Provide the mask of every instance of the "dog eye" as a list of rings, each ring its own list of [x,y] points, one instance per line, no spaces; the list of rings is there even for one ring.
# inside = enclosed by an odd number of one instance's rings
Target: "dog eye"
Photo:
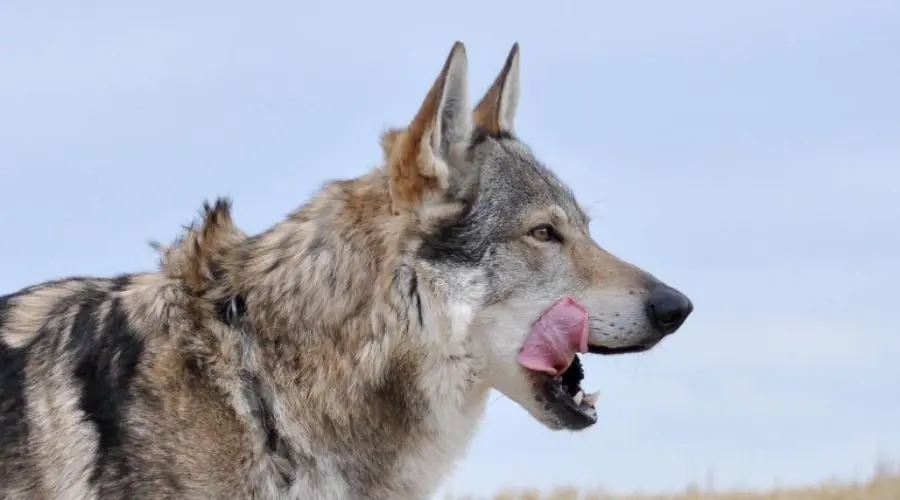
[[[536,240],[543,242],[548,242],[553,241],[560,242],[561,238],[551,225],[543,224],[533,228],[529,231],[529,235]]]

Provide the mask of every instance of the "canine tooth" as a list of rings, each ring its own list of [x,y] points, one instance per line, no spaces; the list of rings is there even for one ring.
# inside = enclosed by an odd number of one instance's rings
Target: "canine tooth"
[[[584,395],[584,399],[585,403],[591,406],[595,406],[595,404],[599,397],[599,391],[595,391],[595,392]]]
[[[585,395],[583,391],[579,390],[573,398],[576,404],[577,405],[581,405],[583,399],[584,399]]]

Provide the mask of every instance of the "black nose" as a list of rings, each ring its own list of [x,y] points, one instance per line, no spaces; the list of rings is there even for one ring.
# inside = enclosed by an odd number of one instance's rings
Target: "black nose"
[[[663,335],[674,333],[684,322],[693,310],[693,305],[689,298],[677,290],[664,284],[658,283],[651,291],[647,301],[648,313],[652,322]]]

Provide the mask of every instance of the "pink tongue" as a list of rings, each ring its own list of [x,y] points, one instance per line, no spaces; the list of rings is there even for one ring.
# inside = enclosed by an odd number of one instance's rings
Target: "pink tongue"
[[[532,329],[518,357],[519,364],[533,371],[543,372],[555,377],[564,372],[572,362],[576,352],[587,352],[588,330],[588,314],[586,309],[570,297],[564,297],[543,313]]]

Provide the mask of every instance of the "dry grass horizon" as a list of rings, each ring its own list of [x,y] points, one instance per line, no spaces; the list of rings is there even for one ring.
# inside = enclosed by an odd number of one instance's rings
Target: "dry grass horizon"
[[[877,464],[868,478],[860,481],[825,480],[817,484],[805,486],[751,490],[747,489],[718,489],[691,484],[681,492],[663,493],[640,493],[618,494],[605,492],[601,489],[586,490],[575,487],[562,487],[545,492],[534,489],[507,489],[492,496],[448,495],[445,500],[900,500],[900,464],[883,462]]]

